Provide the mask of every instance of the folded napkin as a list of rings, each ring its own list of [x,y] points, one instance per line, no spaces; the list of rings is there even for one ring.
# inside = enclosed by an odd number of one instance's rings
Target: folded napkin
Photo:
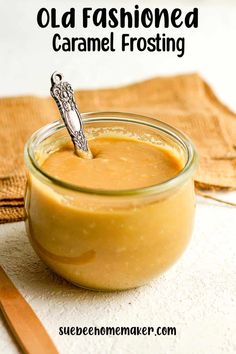
[[[236,189],[236,115],[232,112],[218,100],[210,88],[198,74],[188,74],[169,77],[160,77],[119,88],[92,90],[83,90],[75,93],[81,111],[102,111],[107,110],[131,112],[147,115],[157,118],[172,125],[181,130],[191,138],[195,144],[200,157],[200,162],[195,181],[197,188],[208,189]],[[0,99],[0,223],[24,220],[24,210],[23,203],[26,178],[23,157],[23,148],[26,141],[34,131],[43,125],[59,118],[59,114],[55,104],[51,98],[28,97],[13,97]]]

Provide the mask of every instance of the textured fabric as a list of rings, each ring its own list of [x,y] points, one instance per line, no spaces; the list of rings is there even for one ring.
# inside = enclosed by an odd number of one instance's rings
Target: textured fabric
[[[196,178],[196,187],[204,189],[236,189],[236,116],[216,98],[210,87],[196,74],[189,74],[170,77],[160,77],[119,88],[92,90],[83,90],[75,94],[81,111],[101,111],[108,110],[130,112],[149,115],[164,121],[180,129],[192,139],[196,146],[200,157],[200,163]],[[24,144],[33,132],[43,125],[59,118],[57,107],[51,98],[44,98],[29,96],[25,97],[0,98],[0,223],[22,220],[24,216],[23,202],[25,185],[25,169],[23,157]]]

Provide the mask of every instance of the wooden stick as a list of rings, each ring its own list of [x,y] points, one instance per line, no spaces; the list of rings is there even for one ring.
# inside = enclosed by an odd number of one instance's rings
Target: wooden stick
[[[11,281],[1,266],[0,267],[0,308],[15,338],[23,352],[27,354],[58,354],[58,352],[42,324],[32,309]]]

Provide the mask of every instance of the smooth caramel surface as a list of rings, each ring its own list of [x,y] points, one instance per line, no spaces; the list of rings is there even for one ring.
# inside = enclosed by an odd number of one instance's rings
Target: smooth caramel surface
[[[51,154],[43,164],[43,169],[53,176],[66,181],[80,186],[98,189],[115,190],[121,190],[145,187],[161,183],[175,176],[183,167],[181,162],[168,149],[134,139],[122,137],[98,137],[89,141],[89,145],[94,157],[90,160],[81,158],[75,155],[72,143],[66,144],[57,151]]]
[[[165,270],[177,260],[185,248],[191,235],[194,213],[194,189],[192,177],[162,193],[139,194],[120,196],[112,196],[80,192],[47,181],[30,172],[28,178],[26,197],[26,210],[27,214],[26,225],[30,241],[36,252],[45,263],[57,273],[77,285],[88,288],[104,290],[128,289],[142,285]],[[125,137],[111,137],[105,136],[89,140],[89,144],[95,158],[91,160],[83,160],[75,155],[71,144],[62,145],[57,152],[50,152],[54,149],[48,148],[49,154],[42,164],[42,168],[51,175],[67,182],[87,187],[116,190],[150,186],[164,181],[175,176],[182,169],[183,161],[168,149]]]

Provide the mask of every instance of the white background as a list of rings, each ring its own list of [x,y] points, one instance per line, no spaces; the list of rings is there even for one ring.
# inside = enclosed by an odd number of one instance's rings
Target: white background
[[[150,0],[144,1],[105,0],[101,1],[61,1],[0,0],[0,96],[31,94],[48,95],[49,91],[51,73],[56,70],[62,71],[75,88],[86,88],[112,86],[128,83],[157,75],[167,75],[186,72],[197,71],[210,83],[220,99],[236,111],[236,72],[235,68],[236,58],[235,41],[236,33],[236,1],[209,1],[205,0],[159,1]],[[195,228],[191,244],[182,258],[169,272],[145,287],[127,292],[110,294],[104,293],[95,293],[78,289],[67,284],[47,270],[31,249],[25,234],[23,223],[0,225],[0,261],[17,286],[39,316],[60,350],[62,354],[85,353],[130,353],[134,354],[153,353],[203,354],[232,353],[236,351],[235,333],[236,329],[236,275],[236,213],[234,209],[198,198]],[[56,30],[39,28],[36,23],[36,14],[40,7],[56,7],[60,14],[72,7],[79,9],[84,6],[101,7],[117,7],[122,6],[132,9],[135,4],[152,7],[180,7],[185,12],[195,6],[199,8],[199,29],[190,29],[169,30],[167,34],[177,36],[186,36],[186,52],[183,58],[178,58],[175,53],[123,53],[119,51],[112,53],[54,53],[51,47],[51,39]],[[163,326],[177,326],[177,337],[59,337],[58,332],[59,325],[96,326],[136,326],[140,325]],[[9,354],[18,352],[3,322],[0,319],[0,353]],[[67,36],[96,35],[106,35],[108,30],[90,29],[86,31],[78,27],[72,31],[59,29],[59,32]],[[157,31],[152,29],[144,30],[132,31],[135,35],[154,36]],[[235,193],[223,195],[225,199],[235,199]],[[119,38],[120,33],[118,29],[114,31]]]
[[[236,30],[235,18],[236,12],[236,4],[234,0],[185,0],[179,1],[165,0],[144,0],[140,1],[128,0],[72,0],[68,1],[56,0],[42,0],[38,2],[27,0],[0,0],[0,21],[1,25],[0,38],[1,47],[0,86],[0,95],[24,94],[29,93],[47,95],[49,91],[49,80],[51,73],[57,69],[63,71],[76,88],[84,88],[119,85],[158,75],[167,75],[181,72],[198,71],[211,84],[222,99],[236,110],[235,91],[236,72],[235,68],[236,58],[235,42]],[[53,34],[58,31],[66,36],[97,35],[106,35],[111,30],[91,28],[82,29],[78,19],[76,29],[54,29],[37,27],[36,18],[38,10],[42,7],[50,8],[56,7],[60,15],[71,7],[76,7],[80,15],[82,7],[124,7],[133,10],[135,4],[139,4],[141,8],[147,6],[153,8],[157,7],[182,8],[184,13],[191,10],[195,7],[199,7],[199,29],[169,29],[169,35],[186,36],[186,54],[181,58],[177,58],[176,54],[161,53],[123,53],[118,51],[114,53],[54,53],[51,44]],[[154,36],[158,31],[154,28],[145,30],[141,29],[132,31],[136,36]],[[119,29],[114,29],[116,37],[119,38]]]

